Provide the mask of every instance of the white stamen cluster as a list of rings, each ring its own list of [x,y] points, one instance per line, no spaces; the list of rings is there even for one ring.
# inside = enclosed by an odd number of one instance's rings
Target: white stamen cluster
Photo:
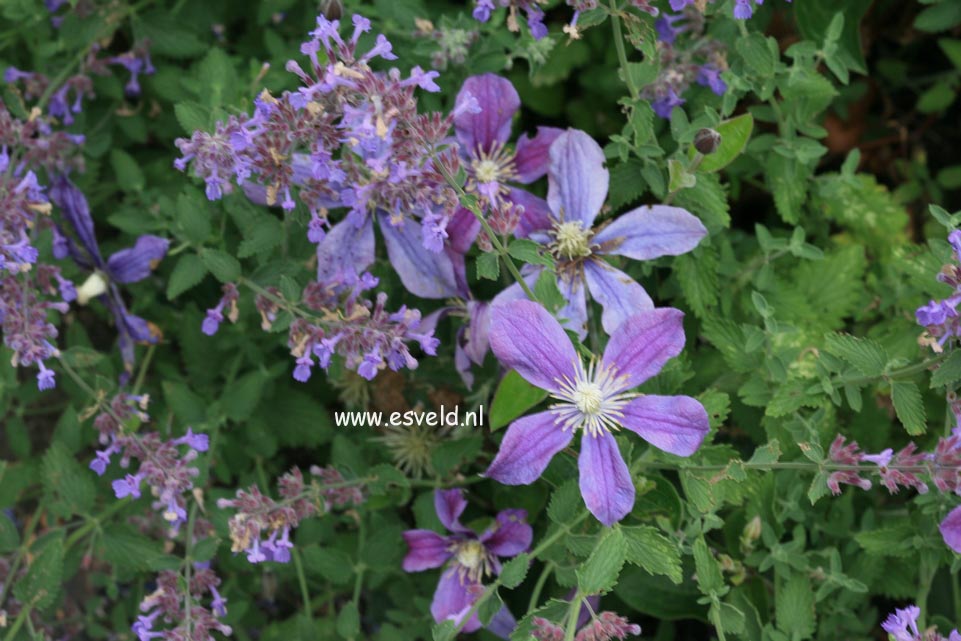
[[[586,258],[592,254],[591,243],[592,230],[583,228],[579,221],[556,223],[553,232],[553,240],[549,246],[550,251],[559,259],[572,260],[579,258]]]
[[[588,434],[596,436],[619,429],[623,418],[622,409],[636,394],[623,392],[623,376],[619,376],[613,366],[597,366],[596,361],[592,360],[586,369],[578,359],[575,363],[575,374],[573,380],[566,376],[561,380],[556,380],[560,390],[550,396],[561,401],[552,405],[551,409],[557,417],[557,423],[565,430],[583,429]]]
[[[505,183],[516,178],[516,170],[514,162],[514,153],[501,143],[494,143],[489,152],[482,149],[477,149],[476,154],[470,165],[474,179],[478,183],[501,183],[501,190],[506,191]]]
[[[493,572],[493,566],[490,554],[479,540],[467,540],[454,543],[452,549],[453,554],[462,576],[466,576],[471,582],[478,582],[483,578]]]

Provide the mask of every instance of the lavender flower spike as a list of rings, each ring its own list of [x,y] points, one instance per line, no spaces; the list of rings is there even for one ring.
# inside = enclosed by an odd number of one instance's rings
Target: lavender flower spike
[[[462,525],[458,519],[468,506],[461,489],[435,491],[435,510],[441,522],[451,534],[445,537],[431,530],[409,530],[403,534],[409,550],[403,561],[403,569],[408,572],[417,572],[447,566],[438,584],[431,607],[431,613],[436,621],[453,620],[459,624],[483,590],[482,580],[487,576],[500,574],[501,568],[500,557],[513,557],[529,549],[533,534],[532,529],[525,521],[527,513],[523,510],[507,509],[498,514],[493,525],[480,534]],[[464,632],[474,632],[482,626],[475,614],[463,627]]]
[[[540,305],[526,300],[492,306],[491,348],[500,361],[534,385],[548,390],[556,401],[548,410],[513,421],[485,475],[507,485],[529,485],[541,475],[554,455],[569,445],[576,430],[583,431],[579,460],[581,493],[588,508],[607,527],[622,519],[633,507],[636,488],[611,432],[623,427],[637,434],[656,447],[678,456],[689,456],[697,450],[709,429],[708,413],[698,401],[688,396],[662,396],[627,393],[659,372],[666,362],[680,353],[684,344],[681,312],[667,307],[630,316],[613,334],[601,359],[584,365],[560,324]]]

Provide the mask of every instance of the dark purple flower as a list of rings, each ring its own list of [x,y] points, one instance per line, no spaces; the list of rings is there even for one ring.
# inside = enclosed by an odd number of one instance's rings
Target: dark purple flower
[[[687,396],[640,395],[627,392],[657,374],[667,361],[680,353],[685,341],[680,310],[666,308],[651,310],[627,318],[612,335],[601,360],[584,365],[560,324],[539,304],[528,301],[516,301],[492,307],[490,339],[492,350],[504,366],[515,370],[530,383],[547,391],[558,401],[549,410],[518,419],[509,426],[498,453],[485,475],[508,485],[528,485],[540,476],[554,455],[569,445],[577,429],[583,431],[579,460],[581,492],[590,511],[607,526],[623,518],[634,505],[635,487],[611,431],[626,428],[661,450],[680,456],[693,455],[710,429],[706,409],[696,400]]]
[[[622,215],[610,224],[597,229],[592,226],[607,197],[609,177],[601,147],[589,136],[580,130],[568,130],[556,139],[550,149],[548,204],[550,213],[533,223],[530,238],[546,246],[557,261],[558,287],[569,303],[558,314],[582,337],[586,335],[587,308],[586,291],[603,307],[602,326],[609,335],[626,319],[637,313],[653,309],[653,302],[641,285],[603,259],[604,255],[620,255],[637,261],[690,252],[708,232],[700,220],[682,208],[661,205],[643,206]],[[495,298],[495,303],[524,297],[520,285],[514,284]],[[543,268],[538,267],[529,271],[529,278],[533,281]]]
[[[461,109],[453,121],[463,162],[468,174],[467,190],[480,196],[483,207],[488,210],[504,200],[524,208],[519,225],[522,235],[531,228],[531,221],[546,215],[548,210],[544,200],[512,185],[512,183],[529,184],[541,178],[548,171],[550,146],[564,130],[550,127],[538,127],[536,136],[531,139],[525,134],[518,139],[516,149],[508,147],[513,119],[520,107],[520,98],[510,81],[493,73],[469,77],[462,86],[457,98],[457,105],[464,105],[470,101],[477,101],[480,111]],[[454,216],[461,218],[469,227],[464,233],[476,236],[480,224],[468,210],[462,209]]]
[[[436,621],[453,620],[459,624],[483,590],[483,581],[486,577],[499,575],[501,568],[500,558],[513,557],[529,549],[533,534],[531,527],[525,521],[527,513],[523,510],[508,509],[498,514],[493,525],[480,534],[462,525],[459,518],[468,505],[461,489],[435,491],[435,510],[442,524],[451,534],[445,537],[431,530],[410,530],[402,534],[409,550],[403,561],[403,569],[408,572],[417,572],[441,567],[447,564],[436,589],[431,607],[431,613]],[[482,627],[476,614],[462,627],[465,632],[474,631]]]
[[[134,362],[134,342],[157,343],[159,333],[145,320],[129,312],[117,285],[137,282],[147,277],[155,266],[165,256],[169,246],[169,240],[151,235],[140,236],[133,247],[119,250],[104,261],[95,236],[93,220],[85,196],[64,174],[54,179],[50,198],[57,204],[79,241],[79,246],[71,239],[63,235],[68,253],[79,266],[92,272],[86,282],[77,289],[77,302],[83,305],[95,298],[100,299],[107,307],[114,317],[118,333],[118,341],[124,364],[124,381],[132,373]]]
[[[719,96],[724,95],[727,89],[727,85],[720,77],[722,70],[715,65],[711,64],[706,64],[699,67],[697,74],[696,81],[699,85],[706,86],[710,88],[712,92]]]
[[[685,100],[677,95],[676,91],[672,88],[668,87],[658,96],[651,101],[651,106],[656,115],[662,118],[669,119],[674,108],[685,103]]]

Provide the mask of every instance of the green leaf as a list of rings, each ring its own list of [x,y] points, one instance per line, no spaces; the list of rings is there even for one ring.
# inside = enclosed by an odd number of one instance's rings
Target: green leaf
[[[954,66],[959,70],[961,70],[961,40],[957,39],[941,38],[938,43],[942,50]]]
[[[54,505],[57,511],[65,515],[87,514],[92,508],[96,493],[90,471],[78,462],[62,442],[54,442],[44,454],[42,480],[46,492],[51,499],[56,501]]]
[[[914,23],[914,27],[920,31],[931,32],[940,32],[950,30],[961,23],[961,4],[953,0],[948,0],[931,6],[920,12],[916,17]]]
[[[192,189],[190,193],[183,192],[178,196],[176,209],[177,223],[182,231],[185,239],[195,245],[202,245],[211,233],[210,217],[206,205]]]
[[[110,155],[110,162],[116,176],[117,182],[121,189],[127,192],[142,191],[145,185],[145,178],[137,162],[131,155],[119,148],[112,148]]]
[[[13,586],[13,593],[17,600],[24,604],[30,605],[37,610],[44,610],[54,604],[61,589],[64,565],[64,545],[62,533],[47,540],[42,550],[33,557],[28,556],[29,565],[26,575],[23,579],[15,582]]]
[[[178,568],[181,563],[181,558],[163,553],[163,546],[161,542],[136,533],[126,528],[105,531],[100,546],[100,556],[116,568],[131,571],[155,571]],[[217,539],[207,539],[215,542]]]
[[[197,254],[184,254],[179,259],[171,273],[166,292],[167,298],[171,300],[200,283],[208,272],[207,268],[202,259]]]
[[[617,527],[605,530],[600,541],[594,551],[584,564],[577,570],[578,586],[583,594],[599,594],[609,591],[615,584],[626,559],[627,545],[621,528]]]
[[[673,193],[684,189],[693,187],[697,181],[697,177],[693,174],[679,161],[675,159],[668,160],[669,176],[668,190]]]
[[[866,376],[873,377],[879,376],[883,373],[888,362],[889,358],[883,346],[871,339],[855,337],[847,334],[837,333],[826,334],[825,341],[825,350],[853,365],[859,372]]]
[[[916,107],[919,112],[927,114],[944,111],[949,108],[956,98],[957,92],[952,83],[947,81],[942,81],[934,84],[920,95],[917,102]]]
[[[626,561],[640,567],[653,575],[663,575],[668,577],[673,583],[678,584],[682,581],[682,567],[680,553],[677,546],[658,532],[655,528],[647,526],[621,527],[626,543]]]
[[[244,258],[267,252],[281,245],[284,233],[283,226],[280,220],[271,216],[258,217],[256,222],[249,228],[243,230],[244,238],[238,249],[238,258]]]
[[[554,272],[548,269],[543,269],[539,275],[532,290],[536,299],[544,305],[550,312],[555,313],[567,304],[566,300],[558,287],[557,278]]]
[[[896,380],[891,382],[892,392],[892,399],[897,416],[904,426],[909,435],[923,434],[926,430],[926,418],[922,398],[918,387],[913,381],[902,381]]]
[[[308,573],[315,575],[337,585],[346,585],[353,576],[353,564],[348,554],[340,550],[324,546],[312,546],[303,549],[303,559],[305,568]]]
[[[90,348],[79,346],[74,346],[62,352],[61,356],[72,368],[84,368],[96,366],[103,360],[104,356],[102,353]]]
[[[880,528],[859,532],[854,535],[855,540],[869,555],[899,557],[911,557],[915,551],[915,538],[918,532],[915,524],[903,520]]]
[[[137,15],[133,22],[135,37],[136,41],[150,40],[150,54],[164,57],[181,59],[194,57],[206,51],[207,45],[188,29],[170,13],[160,10],[145,14]]]
[[[543,246],[528,239],[516,239],[509,244],[508,253],[514,258],[528,264],[551,266],[553,262],[550,257],[542,253]]]
[[[175,415],[186,424],[197,424],[205,421],[208,403],[185,384],[181,382],[163,381],[161,385],[166,402]]]
[[[777,462],[781,454],[780,445],[778,439],[775,439],[762,446],[757,447],[749,462],[754,465],[765,465]]]
[[[676,257],[674,264],[675,271],[683,293],[693,312],[699,317],[707,315],[717,302],[717,295],[720,290],[717,269],[718,265],[717,252],[711,248],[703,248],[699,247],[692,252]]]
[[[336,629],[338,634],[345,639],[353,639],[360,633],[360,619],[358,607],[356,601],[350,601],[340,607],[336,622]]]
[[[952,352],[946,360],[940,364],[937,370],[935,370],[931,378],[931,388],[946,386],[953,387],[961,378],[961,350],[957,350]]]
[[[231,385],[226,387],[221,400],[227,418],[234,421],[242,421],[248,419],[256,408],[260,400],[267,377],[264,371],[256,370],[242,376]]]
[[[768,38],[757,32],[752,32],[746,37],[736,39],[736,49],[749,69],[762,78],[767,78],[774,75],[778,59],[777,53],[778,49],[776,45],[772,48],[769,43]]]
[[[548,516],[554,522],[560,525],[565,525],[575,518],[583,505],[578,484],[576,479],[570,479],[561,485],[552,493],[550,501],[548,505]]]
[[[500,583],[505,587],[512,590],[523,582],[527,574],[531,560],[530,555],[526,553],[522,553],[504,564],[500,576]]]
[[[527,382],[515,370],[510,370],[501,381],[495,393],[490,410],[490,425],[492,432],[500,429],[542,401],[547,396],[547,392]]]
[[[703,594],[709,594],[719,592],[724,586],[724,582],[720,567],[717,561],[709,549],[702,535],[694,542],[693,549],[693,555],[695,563],[698,584],[700,589]]]
[[[232,256],[220,250],[208,249],[203,249],[200,255],[201,259],[206,267],[217,279],[224,283],[236,281],[241,275],[241,267],[239,261]]]
[[[478,255],[476,262],[476,268],[477,276],[479,279],[498,280],[500,273],[500,266],[498,256],[495,252],[489,252]]]
[[[829,40],[828,35],[833,36],[832,27],[837,15],[843,13],[844,19],[840,37],[836,39],[839,48],[838,57],[849,68],[862,73],[866,72],[866,63],[862,52],[860,23],[872,3],[872,0],[846,0],[841,11],[838,3],[833,0],[808,0],[794,3],[794,12],[800,32],[805,39],[819,43]]]
[[[11,552],[19,547],[20,543],[20,537],[16,526],[11,517],[4,513],[0,513],[0,553],[6,553]]]
[[[746,113],[737,117],[722,122],[714,128],[721,136],[721,141],[717,150],[713,153],[704,157],[698,167],[698,171],[707,172],[716,172],[730,164],[745,149],[753,130],[754,120],[752,114]]]
[[[777,627],[786,634],[794,641],[808,639],[814,634],[816,626],[814,595],[811,588],[809,579],[805,575],[798,573],[791,576],[778,592],[778,598],[775,603]]]
[[[208,129],[210,125],[210,113],[209,109],[193,102],[184,102],[174,105],[174,111],[175,117],[182,128],[188,135],[192,134],[196,131],[203,131]]]

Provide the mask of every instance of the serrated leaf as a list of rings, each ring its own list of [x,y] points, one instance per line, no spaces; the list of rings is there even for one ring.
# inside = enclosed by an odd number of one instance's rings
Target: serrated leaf
[[[931,379],[931,387],[952,386],[961,379],[961,350],[956,350],[933,372]]]
[[[174,113],[178,122],[186,133],[190,135],[197,131],[204,131],[209,127],[210,113],[209,109],[193,102],[178,103],[174,107]]]
[[[353,564],[348,554],[340,550],[323,546],[312,546],[304,549],[302,553],[304,565],[307,572],[318,576],[337,585],[346,585],[353,576]]]
[[[643,569],[653,575],[665,575],[675,584],[680,584],[682,580],[682,567],[680,553],[676,545],[658,532],[655,528],[647,526],[621,527],[626,543],[626,561]]]
[[[200,283],[208,272],[207,267],[197,254],[184,254],[178,261],[171,273],[166,292],[167,298],[171,300]]]
[[[814,633],[816,626],[814,595],[811,589],[810,580],[804,574],[793,574],[785,583],[779,592],[776,604],[776,619],[777,627],[793,641],[799,641],[810,638]]]
[[[510,370],[503,378],[497,388],[490,409],[490,425],[492,432],[500,429],[542,401],[547,395],[547,391],[530,384],[514,370]]]
[[[869,554],[878,556],[907,557],[913,555],[915,545],[912,539],[917,535],[917,529],[913,524],[904,521],[895,524],[871,530],[859,532],[853,536],[858,544]]]
[[[136,160],[131,155],[119,148],[112,148],[110,155],[110,162],[116,176],[117,183],[123,191],[131,192],[144,190],[145,182],[145,178]]]
[[[356,601],[351,601],[341,606],[337,616],[336,625],[337,632],[343,639],[353,639],[360,633],[360,617],[358,607]]]
[[[879,376],[883,373],[889,358],[884,348],[878,342],[865,338],[858,338],[847,334],[837,333],[832,333],[825,336],[825,349],[830,353],[844,360],[852,365],[861,373],[866,376],[873,377]]]
[[[79,346],[74,346],[62,352],[61,356],[72,368],[85,368],[95,366],[103,360],[104,356],[102,353],[90,348]]]
[[[531,562],[530,555],[526,553],[522,553],[504,564],[499,578],[501,585],[509,589],[513,589],[522,583],[526,576]]]
[[[66,515],[85,514],[92,508],[96,493],[91,472],[78,462],[62,442],[53,442],[43,457],[42,478],[45,490],[50,498],[56,501],[56,510]]]
[[[232,282],[238,279],[241,274],[241,267],[239,261],[232,256],[220,250],[208,249],[204,249],[200,255],[201,259],[206,267],[216,278],[222,282]]]
[[[540,244],[528,239],[514,239],[508,247],[508,253],[514,258],[527,264],[551,266],[553,262],[550,257],[542,253],[543,248]]]
[[[578,586],[583,594],[599,594],[609,591],[615,584],[626,559],[627,545],[620,527],[606,530],[594,551],[584,564],[577,570]]]
[[[5,513],[0,513],[0,553],[8,553],[18,548],[20,544],[20,537],[16,525],[10,516]]]
[[[704,594],[709,594],[719,592],[724,586],[724,581],[721,573],[720,566],[708,547],[706,542],[702,536],[695,541],[693,547],[693,554],[697,576],[697,580],[700,590]]]
[[[257,220],[255,224],[248,229],[244,229],[244,238],[238,249],[238,257],[245,258],[258,254],[267,252],[279,246],[283,241],[283,224],[277,219],[270,216],[263,216]]]
[[[923,434],[926,430],[926,418],[922,398],[918,387],[913,381],[896,381],[891,382],[892,392],[892,400],[896,413],[909,435],[916,435]]]
[[[155,571],[178,568],[181,563],[181,559],[163,552],[163,546],[161,542],[130,531],[125,528],[117,531],[106,530],[104,534],[101,545],[101,555],[104,560],[119,569],[130,571]],[[213,541],[217,539],[207,539]]]
[[[550,501],[548,505],[548,516],[554,522],[560,525],[565,525],[575,518],[582,506],[582,500],[577,482],[574,478],[562,484],[552,493]]]
[[[13,593],[17,600],[24,604],[28,604],[36,610],[42,611],[54,604],[61,590],[64,560],[64,545],[62,533],[46,541],[42,550],[34,556],[26,558],[29,563],[26,576],[13,584]]]
[[[495,252],[489,252],[478,255],[476,262],[476,267],[477,277],[480,279],[496,280],[500,274],[500,266],[498,256]]]

